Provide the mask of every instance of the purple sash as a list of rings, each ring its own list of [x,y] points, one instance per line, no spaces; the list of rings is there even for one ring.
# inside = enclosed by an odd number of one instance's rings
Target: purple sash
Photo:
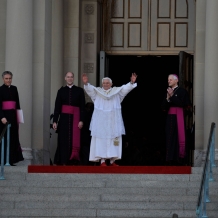
[[[2,110],[7,110],[16,109],[16,102],[14,101],[3,101],[2,104]]]
[[[78,128],[78,124],[80,120],[80,112],[79,107],[72,106],[66,105],[62,105],[62,113],[70,114],[74,114],[73,120],[72,137],[73,135],[72,142],[72,151],[70,159],[71,160],[73,159],[80,160],[79,154],[80,148],[80,129]]]
[[[170,107],[169,112],[168,110],[168,114],[176,114],[177,118],[178,137],[179,145],[179,157],[184,158],[185,156],[185,134],[184,117],[183,108],[179,107]]]

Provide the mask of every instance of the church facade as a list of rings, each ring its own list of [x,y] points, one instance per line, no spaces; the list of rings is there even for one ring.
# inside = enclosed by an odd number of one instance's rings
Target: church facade
[[[8,70],[14,74],[13,82],[18,88],[21,106],[24,112],[25,124],[20,125],[20,139],[26,164],[48,164],[54,153],[56,137],[54,133],[50,139],[50,116],[53,112],[57,90],[64,85],[64,74],[69,71],[73,71],[75,75],[75,84],[82,87],[81,74],[87,73],[91,84],[98,86],[102,77],[106,75],[111,76],[110,69],[114,69],[114,57],[120,62],[120,57],[127,62],[126,57],[131,57],[130,62],[138,58],[144,58],[145,64],[138,70],[142,72],[146,71],[148,63],[146,58],[151,57],[157,58],[168,57],[166,64],[170,64],[174,57],[178,56],[178,69],[182,82],[188,85],[193,106],[191,123],[195,123],[195,149],[193,155],[195,166],[200,166],[204,157],[209,135],[211,122],[218,123],[218,100],[217,96],[218,90],[217,84],[218,80],[218,29],[217,24],[218,16],[217,12],[218,6],[218,0],[82,0],[0,0],[0,72]],[[149,70],[149,74],[162,78],[157,71]],[[181,57],[185,57],[189,62],[180,65]],[[167,76],[161,81],[166,84]],[[215,153],[218,160],[218,146]]]

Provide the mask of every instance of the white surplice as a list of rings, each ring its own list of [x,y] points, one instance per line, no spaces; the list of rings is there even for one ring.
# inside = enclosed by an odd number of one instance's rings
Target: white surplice
[[[94,103],[94,110],[91,121],[90,125],[90,129],[92,138],[91,141],[90,154],[89,161],[97,161],[102,158],[110,159],[111,158],[117,159],[121,159],[122,151],[122,137],[125,133],[125,130],[122,117],[121,110],[121,103],[125,96],[133,89],[138,85],[135,83],[133,84],[129,83],[120,87],[114,87],[108,90],[103,90],[105,89],[99,87],[97,88],[89,84],[84,85],[84,89],[91,98]],[[116,137],[120,144],[117,146],[113,144]]]

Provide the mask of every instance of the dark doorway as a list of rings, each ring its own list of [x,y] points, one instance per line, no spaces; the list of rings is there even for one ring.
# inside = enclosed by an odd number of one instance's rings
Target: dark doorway
[[[135,72],[138,76],[137,81],[137,88],[128,94],[122,103],[122,112],[127,135],[123,137],[123,153],[122,160],[120,160],[120,165],[165,165],[165,115],[160,108],[168,85],[167,80],[169,74],[178,74],[179,68],[179,58],[176,54],[175,56],[108,56],[109,62],[109,76],[113,81],[113,86],[120,86],[129,82],[130,80],[131,73]]]

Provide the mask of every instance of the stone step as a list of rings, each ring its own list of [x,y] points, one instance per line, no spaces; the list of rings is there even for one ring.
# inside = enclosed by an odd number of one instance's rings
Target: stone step
[[[32,201],[28,200],[27,202],[23,201],[14,202],[10,201],[6,201],[2,200],[0,205],[0,209],[40,209],[38,208],[45,209],[52,209],[50,208],[59,209],[84,209],[82,208],[91,209],[113,209],[111,210],[118,209],[136,209],[143,210],[141,209],[148,210],[167,210],[165,209],[173,210],[177,210],[181,209],[188,210],[195,210],[196,208],[196,203],[192,202],[177,202],[173,201],[161,202],[140,202],[136,201],[134,202],[130,201],[126,202],[118,201],[120,202],[111,202],[89,201],[61,201],[61,202],[57,200],[55,201],[47,201],[43,200],[39,202],[40,201]],[[212,203],[207,203],[207,210],[217,211],[218,212],[217,202],[210,202]]]
[[[55,182],[54,181],[54,180],[17,180],[15,183],[14,180],[4,180],[0,181],[0,187],[8,186],[13,187],[23,186],[26,187],[70,187],[68,188],[77,187],[94,187],[119,188],[132,188],[136,187],[141,188],[147,187],[160,188],[169,188],[174,187],[189,188],[198,188],[200,187],[200,183],[199,181],[195,182],[191,182],[185,181],[181,183],[177,181],[164,181],[160,182],[156,181],[131,181],[133,180],[125,181],[117,181],[107,180],[109,181],[102,180],[104,181],[89,180],[83,181],[85,180],[72,180],[61,178],[63,179]],[[218,187],[218,182],[211,182],[210,184],[214,187]]]
[[[96,217],[95,215],[94,217],[90,216],[86,217],[88,216],[63,216],[57,215],[59,216],[28,216],[29,217],[34,218],[55,218],[53,217],[58,218],[64,217],[67,218],[104,218],[106,217],[98,216]],[[28,217],[27,216],[2,216],[0,217],[3,218],[22,218],[20,217],[24,218],[26,218]],[[196,218],[196,216],[186,217],[181,217],[181,216],[178,218]],[[118,218],[137,218],[135,217],[115,217]],[[167,218],[172,218],[173,214],[172,216],[167,216]],[[216,218],[218,217],[210,216],[210,218]],[[144,217],[147,218],[155,218],[153,217]],[[161,217],[156,217],[159,218]]]
[[[162,201],[167,202],[165,201],[188,202],[194,202],[197,206],[197,202],[198,196],[195,195],[191,196],[176,195],[174,196],[168,196],[160,195],[162,196],[148,195],[136,195],[126,194],[122,195],[114,194],[115,195],[108,194],[104,194],[102,195],[101,196],[101,200],[104,201],[108,202],[109,201],[142,201],[147,202],[145,201],[152,202],[157,202]],[[208,197],[211,201],[212,202],[216,202],[218,206],[218,200],[217,195],[212,194]]]
[[[99,195],[79,194],[73,194],[75,195],[67,194],[60,194],[56,195],[54,194],[50,195],[32,194],[33,193],[27,194],[9,194],[5,193],[7,194],[1,194],[0,197],[0,201],[11,201],[15,202],[28,201],[52,201],[50,202],[57,201],[68,201],[73,202],[78,201],[82,201],[115,202],[130,202],[128,201],[135,202],[152,202],[150,203],[157,202],[190,202],[196,202],[198,197],[194,196],[166,196],[162,195],[156,196],[152,194],[150,195],[146,195],[138,194],[140,195],[132,194],[103,194]],[[216,202],[218,202],[218,199],[214,200],[215,196],[210,196],[211,201]]]
[[[92,217],[127,217],[136,217],[138,218],[143,217],[162,218],[164,217],[171,218],[174,213],[177,213],[179,216],[179,218],[183,217],[185,218],[196,217],[195,212],[195,211],[174,210],[140,210],[136,209],[130,210],[131,209],[125,210],[121,210],[99,209],[69,209],[65,208],[63,209],[48,209],[44,210],[40,209],[21,209],[23,210],[18,209],[14,209],[10,210],[4,209],[0,210],[0,217],[6,216],[13,217],[34,217],[32,216],[39,217]]]
[[[203,172],[203,167],[192,167],[192,174],[202,174]],[[217,167],[213,167],[212,170],[214,174],[218,174],[218,164]]]
[[[58,218],[64,217],[67,218],[106,218],[106,216],[102,217],[104,216],[63,216],[60,215],[56,216],[28,216],[29,217],[34,218],[55,218],[53,217]],[[27,216],[5,216],[1,216],[1,218],[26,218],[28,217]],[[196,218],[196,214],[195,216],[181,217],[181,216],[178,218]],[[115,218],[135,218],[137,217],[127,217],[121,216],[123,217],[121,217],[120,216]],[[166,216],[166,218],[172,218],[173,214],[169,216]],[[148,217],[144,217],[147,218],[153,218],[155,217],[146,216]],[[212,216],[209,217],[212,218],[216,218],[218,217]],[[159,218],[163,218],[161,217],[156,217]],[[107,217],[109,217],[108,215]],[[141,216],[140,218],[142,218]]]
[[[189,174],[191,175],[183,174],[68,174],[62,173],[58,174],[46,173],[41,173],[39,174],[35,173],[13,172],[5,172],[5,178],[8,180],[38,180],[36,181],[45,180],[58,180],[62,179],[75,180],[81,180],[86,181],[87,179],[95,181],[96,180],[104,181],[111,180],[119,180],[117,181],[123,180],[128,181],[126,180],[130,180],[137,181],[135,180],[156,181],[198,181],[201,179],[201,175],[195,174]],[[218,178],[218,174],[214,176]]]
[[[162,195],[168,195],[170,196],[175,195],[186,196],[193,195],[197,195],[199,191],[199,188],[153,188],[149,187],[139,188],[103,188],[87,187],[89,188],[83,187],[69,188],[61,187],[57,187],[53,188],[49,187],[3,187],[5,188],[0,188],[0,194],[11,193],[18,193],[22,194],[29,193],[38,194],[36,193],[43,194],[57,194],[55,195],[62,194],[97,194],[95,195],[104,194],[123,194],[127,193],[132,194],[142,194],[147,195],[145,194]],[[215,194],[217,194],[218,190],[217,190]]]
[[[5,180],[0,181],[0,218],[31,217],[57,217],[92,218],[114,217],[118,218],[137,217],[155,218],[166,217],[171,218],[174,213],[178,214],[180,218],[196,218],[196,206],[202,174],[203,167],[192,167],[192,175],[170,174],[83,174],[75,173],[71,174],[67,173],[54,174],[50,173],[27,173],[27,169],[25,166],[5,167]],[[208,213],[210,218],[217,218],[218,210],[218,168],[213,169],[215,181],[210,183],[209,191],[211,203],[207,204]]]
[[[157,217],[155,218],[164,217],[172,217],[172,214],[177,213],[179,216],[179,218],[186,217],[196,217],[195,212],[195,208],[191,208],[185,207],[182,209],[181,205],[175,203],[171,205],[167,204],[164,205],[160,203],[152,207],[147,204],[137,203],[133,204],[129,203],[129,208],[123,207],[124,206],[122,202],[120,202],[120,206],[115,206],[115,204],[109,203],[102,203],[96,204],[91,202],[83,205],[88,206],[85,209],[80,206],[78,201],[76,205],[64,202],[65,203],[59,202],[61,206],[54,208],[51,206],[57,206],[52,203],[45,202],[34,202],[11,204],[9,206],[8,202],[2,202],[0,209],[0,217],[63,217],[124,217]],[[212,218],[217,218],[218,211],[216,206],[218,205],[214,204],[208,207],[207,215]],[[42,203],[48,207],[43,207],[38,208]],[[211,211],[210,209],[214,209],[215,207],[216,209]],[[78,206],[78,208],[74,207],[78,205]],[[163,209],[161,208],[167,206]],[[36,203],[36,205],[33,204]]]
[[[74,195],[67,194],[61,195],[50,195],[44,194],[46,195],[38,194],[31,194],[33,193],[27,194],[11,194],[5,193],[7,194],[1,194],[0,197],[0,201],[10,201],[14,202],[31,201],[65,201],[63,202],[69,201],[73,203],[73,202],[80,201],[101,201],[101,195],[93,195],[85,194],[87,195],[82,194]]]
[[[130,202],[121,202],[123,201],[115,202],[109,202],[81,201],[72,201],[74,202],[68,201],[30,201],[26,202],[24,201],[20,202],[2,201],[1,200],[0,208],[3,209],[3,208],[8,209],[38,209],[40,208],[44,210],[45,209],[84,209],[82,208],[91,209],[107,209],[116,210],[120,209],[125,210],[131,209],[132,210],[136,209],[141,210],[167,210],[165,209],[174,210],[178,210],[182,209],[189,210],[195,210],[196,206],[196,204],[192,202],[185,203],[181,202],[175,202],[171,201],[167,202],[136,202],[138,201],[133,202],[129,201]],[[216,205],[217,204],[213,203],[209,205],[211,209],[215,210],[216,209]]]
[[[100,197],[88,196],[54,196],[49,197],[37,195],[1,195],[0,199],[1,201],[0,208],[16,209],[23,208],[35,208],[33,209],[40,208],[44,209],[49,208],[53,208],[57,209],[68,208],[80,209],[84,208],[93,209],[93,208],[98,209],[151,209],[155,210],[162,209],[173,209],[196,210],[196,197],[182,198],[184,199],[173,197],[154,197],[142,196],[144,201],[140,201],[139,196],[134,196],[132,199],[129,195],[128,201],[125,197],[126,202],[121,200],[124,200],[119,198],[112,201],[115,198],[105,198],[105,196]],[[210,203],[207,203],[207,210],[214,210],[218,211],[218,201],[217,196],[210,197],[211,201]]]
[[[193,167],[192,169],[192,173],[191,175],[171,174],[75,174],[77,173],[72,174],[60,173],[62,174],[42,173],[27,173],[27,168],[24,166],[18,166],[14,167],[8,166],[10,167],[5,167],[5,178],[8,180],[41,180],[58,179],[63,178],[73,180],[71,179],[78,180],[83,180],[83,181],[88,179],[97,180],[101,179],[102,180],[119,180],[117,181],[124,180],[134,180],[165,181],[200,181],[202,176],[202,167]],[[218,168],[213,168],[214,178],[216,180],[218,180]]]

